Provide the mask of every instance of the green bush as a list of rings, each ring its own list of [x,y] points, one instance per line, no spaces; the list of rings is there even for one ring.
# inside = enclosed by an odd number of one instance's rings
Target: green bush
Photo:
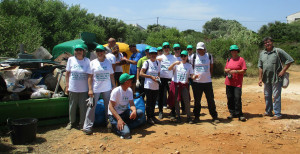
[[[16,56],[19,52],[19,44],[22,44],[21,43],[25,45],[25,50],[29,52],[29,53],[35,51],[42,43],[43,39],[41,35],[41,29],[38,22],[34,19],[29,17],[21,16],[23,17],[18,17],[12,16],[6,17],[0,16],[0,50],[1,56],[8,57],[16,57]]]

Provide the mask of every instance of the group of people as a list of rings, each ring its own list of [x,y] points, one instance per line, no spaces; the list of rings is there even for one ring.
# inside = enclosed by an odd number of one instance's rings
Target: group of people
[[[136,109],[133,100],[135,92],[138,91],[143,97],[146,96],[146,122],[151,125],[159,124],[164,117],[163,111],[163,107],[167,105],[171,110],[170,116],[172,121],[181,122],[181,114],[187,114],[187,123],[191,124],[200,122],[201,105],[201,99],[204,91],[207,101],[208,109],[214,123],[220,122],[216,108],[212,83],[213,57],[207,50],[204,42],[198,42],[196,46],[196,51],[194,54],[192,45],[188,45],[186,50],[182,50],[180,44],[174,44],[172,48],[175,55],[171,54],[171,47],[169,42],[164,42],[161,47],[156,47],[147,46],[145,52],[146,56],[142,57],[135,44],[129,46],[132,56],[128,59],[119,52],[119,48],[115,39],[110,38],[106,47],[99,45],[95,48],[95,52],[91,53],[90,59],[85,57],[86,50],[80,45],[75,46],[74,56],[69,58],[66,69],[66,91],[69,95],[69,122],[66,129],[70,130],[74,127],[76,119],[76,110],[78,105],[80,112],[79,128],[83,130],[86,134],[92,134],[92,128],[94,123],[96,103],[101,94],[104,102],[106,124],[111,126],[114,132],[126,139],[131,138],[129,130],[142,124],[144,121],[138,119],[143,116],[143,111]],[[261,52],[258,64],[259,70],[259,83],[260,87],[264,83],[264,89],[266,105],[265,116],[273,116],[272,112],[274,108],[275,115],[271,120],[277,120],[282,118],[281,111],[281,97],[282,77],[294,60],[284,50],[273,47],[273,39],[269,37],[264,39],[265,50]],[[239,56],[240,50],[237,45],[232,45],[228,48],[232,56],[227,59],[224,71],[226,74],[225,82],[229,114],[228,119],[237,118],[241,121],[248,120],[243,116],[242,107],[242,90],[243,76],[247,69],[245,60]],[[190,85],[194,95],[194,101],[193,120],[190,110]],[[129,74],[123,73],[122,65],[130,63],[130,69]],[[158,120],[155,115],[155,106],[158,101]],[[280,61],[286,65],[280,65]],[[272,94],[274,98],[274,102],[272,102]]]

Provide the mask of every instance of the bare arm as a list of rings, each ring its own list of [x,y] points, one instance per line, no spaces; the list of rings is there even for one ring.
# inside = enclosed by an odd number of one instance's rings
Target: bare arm
[[[210,64],[210,72],[212,76],[213,70],[213,64]]]
[[[173,69],[175,65],[178,65],[182,62],[179,61],[177,61],[175,62],[169,66],[168,70],[173,70]]]
[[[259,68],[259,80],[258,85],[261,86],[262,86],[262,80],[263,72],[262,68]]]
[[[112,88],[113,90],[116,86],[115,83],[114,74],[110,74],[111,84],[112,84]]]
[[[93,97],[93,75],[92,74],[88,74],[88,86],[89,90],[88,93],[89,97]]]
[[[69,83],[70,71],[66,71],[65,81],[66,81],[65,93],[68,94],[69,92],[68,88],[69,90]]]
[[[134,120],[135,119],[137,115],[136,108],[134,104],[133,100],[131,100],[129,102],[130,104],[130,108],[132,112],[133,113],[131,113],[129,118]]]
[[[145,71],[145,69],[141,69],[140,74],[140,76],[146,78],[151,78],[154,82],[156,78],[156,77],[149,75],[145,74],[146,69]]]
[[[279,77],[283,76],[288,69],[292,63],[288,63],[290,64],[286,64],[282,70],[278,75]]]
[[[114,107],[116,104],[116,102],[115,102],[111,100],[110,99],[109,105],[109,109],[114,117],[115,117],[118,123],[117,126],[119,130],[123,130],[125,124],[126,124],[123,120],[119,115],[115,109]]]

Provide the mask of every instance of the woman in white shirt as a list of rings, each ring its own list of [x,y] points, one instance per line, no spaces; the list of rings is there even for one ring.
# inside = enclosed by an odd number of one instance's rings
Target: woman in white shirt
[[[160,73],[160,63],[156,60],[157,52],[156,48],[152,47],[149,51],[150,59],[144,62],[142,68],[140,72],[140,76],[145,78],[144,89],[145,87],[146,101],[146,105],[147,123],[153,125],[156,123],[160,123],[160,121],[155,117],[154,112],[155,107],[156,99],[158,95],[159,86],[160,78],[159,79]]]
[[[171,107],[175,105],[175,108],[177,116],[177,122],[179,123],[181,122],[180,113],[180,109],[179,102],[180,100],[184,102],[185,107],[185,111],[187,114],[187,121],[188,123],[192,123],[191,115],[190,110],[190,105],[189,84],[189,76],[190,76],[194,79],[193,73],[193,69],[191,64],[187,62],[188,60],[188,52],[185,50],[183,50],[180,55],[182,61],[177,61],[172,64],[168,69],[173,70],[174,74],[171,81],[169,97],[168,98],[168,103],[170,107]]]
[[[83,46],[84,45],[79,44],[75,46],[74,56],[69,58],[67,63],[66,72],[66,92],[69,96],[69,122],[66,128],[67,130],[71,130],[74,127],[76,119],[76,114],[77,106],[79,107],[80,115],[79,129],[82,129],[83,123],[84,123],[87,106],[86,105],[86,100],[88,97],[88,90],[92,87],[89,87],[88,82],[88,78],[91,78],[90,60],[89,59],[85,57],[85,50]]]
[[[102,45],[98,45],[95,49],[96,50],[97,58],[92,61],[91,60],[90,66],[92,74],[92,78],[89,78],[88,83],[88,84],[93,88],[89,89],[89,93],[90,97],[94,97],[94,103],[95,105],[89,106],[87,110],[86,117],[84,125],[83,130],[87,135],[92,134],[92,127],[94,123],[95,117],[95,111],[97,102],[98,102],[100,94],[101,94],[104,101],[105,111],[105,121],[107,125],[108,115],[108,107],[110,96],[111,91],[114,87],[115,89],[114,73],[111,62],[107,59],[106,58],[105,53],[105,49]]]

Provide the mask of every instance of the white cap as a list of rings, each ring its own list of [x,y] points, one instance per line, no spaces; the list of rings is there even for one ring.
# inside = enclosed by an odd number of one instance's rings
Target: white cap
[[[202,42],[198,42],[196,46],[196,49],[206,49],[205,44]]]

